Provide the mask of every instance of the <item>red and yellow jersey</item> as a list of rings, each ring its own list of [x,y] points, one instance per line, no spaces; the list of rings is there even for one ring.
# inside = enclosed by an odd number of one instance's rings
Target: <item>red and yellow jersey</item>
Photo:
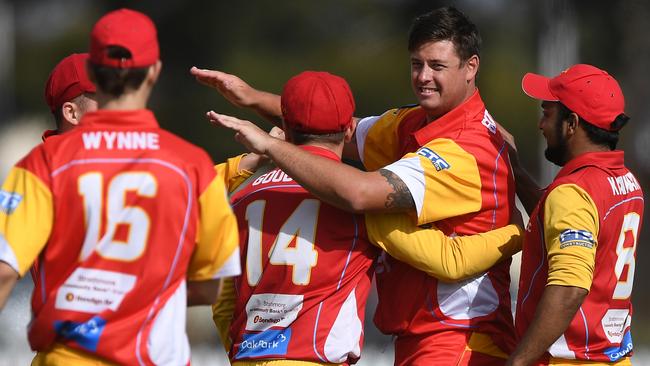
[[[38,257],[38,269],[32,301],[33,319],[29,328],[29,340],[34,351],[47,352],[55,345],[86,352],[105,360],[121,364],[186,364],[189,360],[189,347],[185,331],[186,281],[199,281],[240,274],[236,221],[228,203],[222,178],[217,177],[209,156],[202,150],[161,129],[150,111],[100,111],[86,114],[78,127],[64,135],[50,138],[31,152],[12,169],[0,192],[0,260],[8,263],[22,276]]]
[[[357,145],[364,164],[368,170],[387,169],[398,175],[409,188],[417,209],[417,221],[418,225],[433,223],[447,235],[467,235],[487,231],[507,225],[513,204],[515,191],[505,143],[477,91],[470,99],[437,120],[427,123],[424,110],[418,106],[391,110],[378,117],[362,118],[357,128]],[[415,335],[434,335],[446,330],[474,331],[489,334],[505,352],[514,347],[514,329],[510,307],[509,284],[509,260],[500,263],[484,274],[456,283],[444,283],[388,256],[383,256],[377,270],[378,290],[380,299],[374,321],[382,331],[400,336]],[[410,293],[409,298],[394,295],[399,293]]]
[[[637,241],[643,216],[644,200],[640,185],[634,176],[624,165],[624,155],[622,151],[588,153],[578,156],[563,167],[531,215],[524,243],[516,318],[517,333],[523,336],[534,316],[536,307],[547,285],[575,286],[590,291],[565,333],[547,351],[553,358],[613,362],[619,361],[631,354],[632,342],[630,331],[632,316],[632,305],[630,299],[633,283]]]
[[[235,282],[237,297],[230,333],[232,344],[230,358],[232,362],[271,359],[285,359],[329,363],[354,362],[360,355],[363,338],[364,309],[373,273],[373,263],[379,251],[367,241],[363,216],[347,213],[318,200],[278,168],[261,175],[233,195],[232,203],[240,228],[240,241],[243,273]],[[308,152],[339,160],[333,152],[313,146],[303,146]]]

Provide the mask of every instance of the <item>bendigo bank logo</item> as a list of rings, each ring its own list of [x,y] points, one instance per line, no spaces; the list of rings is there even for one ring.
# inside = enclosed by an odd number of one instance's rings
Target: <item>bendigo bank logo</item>
[[[425,147],[421,147],[417,152],[417,154],[422,156],[430,160],[438,172],[445,169],[449,169],[451,167],[449,163],[436,153],[430,149]]]

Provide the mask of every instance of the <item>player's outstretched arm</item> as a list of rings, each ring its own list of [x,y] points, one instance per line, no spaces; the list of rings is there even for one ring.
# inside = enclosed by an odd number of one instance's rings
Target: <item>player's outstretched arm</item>
[[[391,171],[382,169],[374,172],[365,172],[329,159],[311,154],[290,143],[272,137],[250,122],[210,111],[207,116],[212,122],[236,131],[235,139],[252,152],[269,156],[281,169],[318,198],[341,209],[352,212],[415,212],[415,205],[409,189],[399,177]]]
[[[581,287],[548,285],[545,289],[536,311],[533,321],[514,352],[510,357],[506,364],[508,366],[527,366],[535,363],[546,351],[563,333],[567,328],[589,292]]]
[[[454,282],[475,276],[486,271],[500,261],[509,257],[521,250],[523,235],[522,229],[516,225],[511,225],[485,233],[468,236],[450,238],[436,227],[422,228],[414,225],[412,218],[403,214],[366,214],[366,225],[370,241],[381,248],[393,257],[443,281]]]
[[[0,260],[0,311],[2,310],[6,302],[9,297],[19,278],[18,274],[11,266],[4,262]]]
[[[282,116],[280,100],[280,96],[275,94],[259,90],[254,88],[237,76],[216,70],[200,69],[196,67],[192,67],[189,72],[195,77],[197,81],[216,90],[227,100],[232,104],[238,107],[247,108],[251,109],[265,119],[277,126],[281,126]]]

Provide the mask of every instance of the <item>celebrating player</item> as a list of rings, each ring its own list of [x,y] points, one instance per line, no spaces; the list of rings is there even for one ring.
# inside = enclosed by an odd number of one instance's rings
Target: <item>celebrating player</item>
[[[360,216],[345,212],[317,199],[277,167],[259,171],[233,193],[232,203],[240,225],[240,244],[245,257],[242,261],[245,272],[235,285],[237,296],[235,308],[229,308],[226,301],[215,307],[215,320],[222,330],[234,318],[230,330],[230,358],[235,365],[284,364],[281,360],[268,363],[268,359],[288,359],[306,364],[351,363],[360,357],[364,309],[377,252],[368,242],[368,238],[391,254],[425,271],[430,271],[450,280],[457,280],[486,270],[497,261],[508,257],[517,251],[516,228],[511,226],[480,236],[448,238],[438,230],[420,229],[409,231],[413,226],[406,216],[388,214]],[[354,130],[352,95],[344,79],[323,72],[305,72],[289,80],[281,96],[284,126],[289,141],[300,145],[299,149],[339,162],[345,140],[350,140]],[[470,265],[455,260],[464,253]]]
[[[220,277],[238,275],[240,271],[236,220],[227,202],[222,178],[216,176],[211,160],[205,152],[160,128],[146,104],[161,70],[156,28],[145,14],[125,9],[107,13],[96,23],[91,34],[88,68],[90,78],[97,86],[98,111],[85,113],[78,127],[35,148],[12,169],[0,192],[0,307],[15,284],[38,257],[39,268],[32,303],[33,318],[28,331],[30,346],[38,352],[33,365],[77,365],[114,363],[148,365],[157,364],[186,365],[190,360],[189,346],[185,330],[185,305],[210,304],[216,299]]]
[[[44,131],[43,140],[51,136],[63,133],[78,125],[82,117],[85,113],[97,110],[97,104],[95,95],[96,89],[95,85],[89,80],[86,70],[86,63],[88,59],[87,53],[69,55],[58,63],[51,73],[47,81],[45,88],[45,99],[55,119],[56,129]]]
[[[524,365],[539,364],[630,365],[632,306],[630,299],[633,285],[637,240],[643,215],[644,199],[639,182],[624,164],[624,152],[616,150],[620,130],[629,119],[624,113],[624,96],[616,80],[606,72],[590,65],[578,64],[551,78],[529,73],[524,76],[522,83],[524,92],[533,98],[542,100],[543,115],[538,125],[547,143],[545,155],[548,160],[563,167],[548,188],[541,190],[520,166],[516,165],[517,190],[527,203],[527,209],[532,212],[524,243],[516,318],[517,333],[522,339],[507,365]],[[533,196],[538,198],[536,207],[533,202]]]
[[[415,19],[409,37],[412,86],[420,105],[389,110],[380,116],[361,119],[356,129],[356,141],[358,154],[369,173],[304,152],[292,145],[269,137],[256,128],[221,115],[211,115],[214,120],[238,131],[238,137],[252,150],[270,156],[285,172],[317,197],[335,206],[354,212],[382,211],[399,212],[417,217],[417,225],[434,223],[447,234],[469,235],[503,226],[507,223],[514,203],[514,187],[503,140],[493,119],[486,109],[475,85],[479,64],[480,37],[474,24],[454,7],[436,9]],[[396,365],[467,364],[502,365],[515,344],[509,292],[509,261],[505,261],[479,276],[454,284],[443,283],[412,267],[388,257],[383,257],[382,270],[378,275],[379,304],[374,321],[383,332],[396,335]],[[279,116],[279,97],[252,88],[235,76],[213,71],[193,69],[192,73],[202,82],[216,88],[233,104],[251,107],[264,117]],[[410,296],[395,296],[405,292]]]

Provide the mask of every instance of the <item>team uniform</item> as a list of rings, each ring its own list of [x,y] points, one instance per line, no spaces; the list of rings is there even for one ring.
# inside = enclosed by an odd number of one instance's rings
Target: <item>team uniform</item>
[[[34,364],[81,364],[85,361],[134,365],[171,364],[181,365],[189,362],[189,344],[185,333],[186,281],[201,281],[240,274],[236,221],[228,204],[222,179],[216,175],[209,156],[202,150],[159,128],[153,113],[147,110],[127,111],[100,111],[85,114],[78,128],[63,135],[50,137],[16,165],[3,185],[0,200],[0,259],[10,265],[22,276],[38,258],[38,268],[32,300],[33,318],[28,331],[30,345],[38,354]]]
[[[425,111],[418,106],[401,108],[389,111],[378,117],[367,117],[358,123],[356,135],[360,156],[367,170],[387,169],[398,175],[408,187],[416,205],[418,225],[433,223],[447,235],[468,235],[491,230],[507,225],[514,202],[515,191],[504,141],[477,91],[466,101],[437,120],[427,124]],[[466,364],[470,360],[487,364],[501,364],[514,347],[514,327],[510,310],[509,279],[510,260],[505,260],[485,273],[457,283],[444,283],[406,264],[383,255],[382,262],[377,270],[377,286],[380,299],[374,321],[379,329],[388,334],[396,335],[396,365]],[[408,297],[398,296],[407,292]]]
[[[233,364],[276,359],[299,360],[318,363],[353,363],[359,358],[363,339],[364,310],[374,269],[373,263],[379,251],[367,241],[363,216],[344,212],[318,200],[280,170],[276,168],[258,177],[232,196],[232,205],[239,222],[243,273],[235,281],[237,296],[230,333],[232,344],[229,356]],[[335,160],[340,160],[332,151],[312,146],[302,146],[309,152]]]
[[[623,151],[585,153],[568,162],[557,175],[532,213],[524,244],[516,317],[517,333],[523,336],[534,316],[536,307],[547,285],[580,287],[590,291],[581,307],[563,334],[550,348],[540,364],[606,364],[629,365],[633,347],[630,330],[632,315],[631,294],[634,274],[637,240],[643,216],[644,200],[641,188],[635,177],[624,165]]]

